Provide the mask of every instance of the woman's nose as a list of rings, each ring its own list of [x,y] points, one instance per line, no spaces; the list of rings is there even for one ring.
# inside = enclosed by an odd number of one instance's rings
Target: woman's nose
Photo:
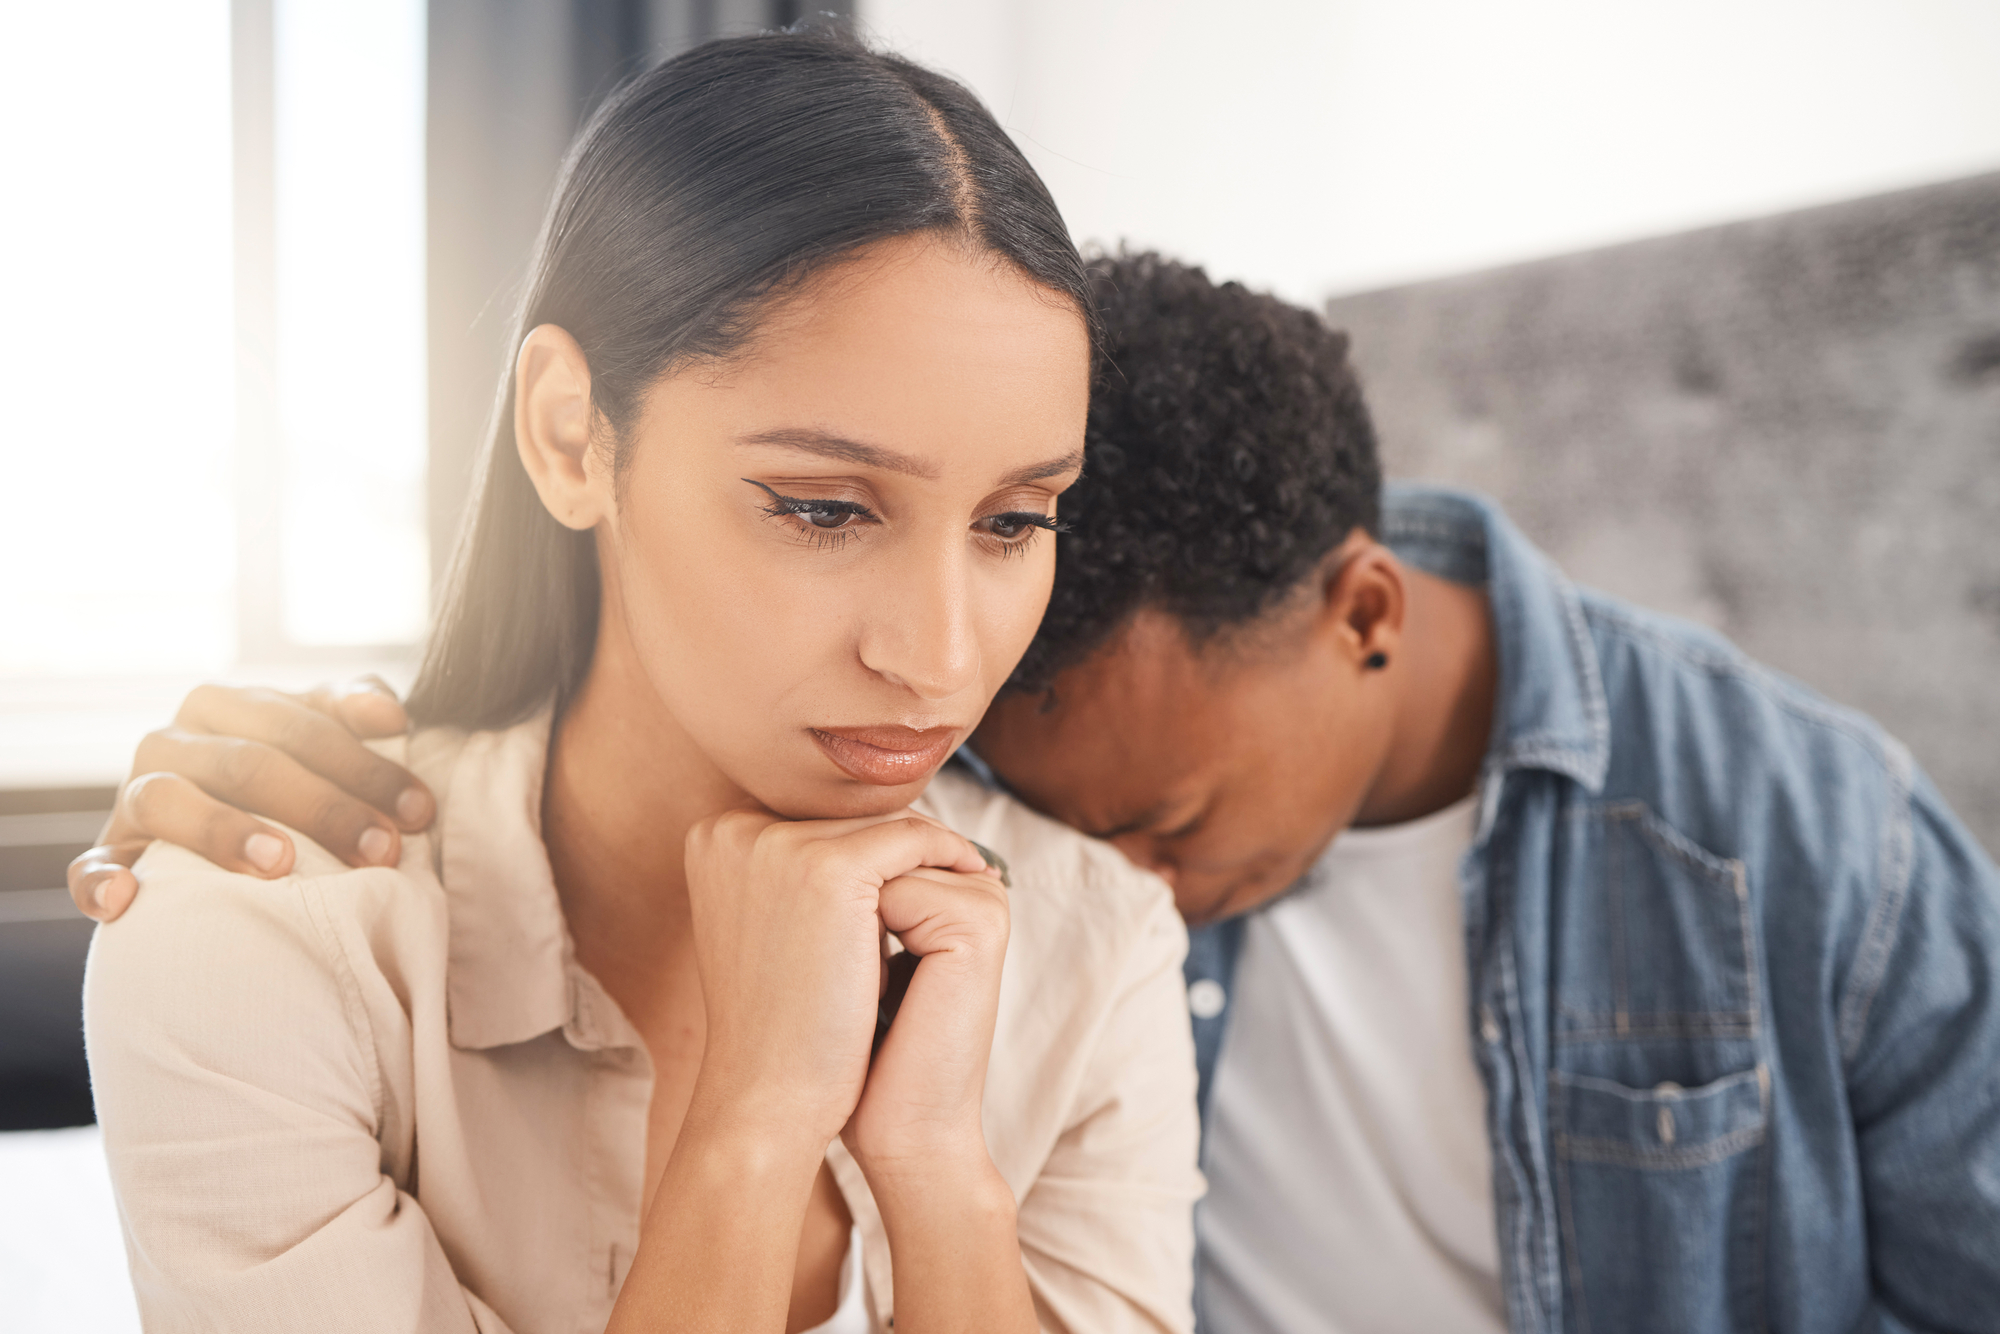
[[[933,560],[885,580],[862,643],[861,656],[867,668],[925,700],[940,701],[953,697],[979,682],[981,653],[972,613],[972,600],[960,559]]]

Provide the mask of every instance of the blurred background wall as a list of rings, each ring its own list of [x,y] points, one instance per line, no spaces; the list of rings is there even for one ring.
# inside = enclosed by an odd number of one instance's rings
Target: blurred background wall
[[[1348,329],[1394,473],[1470,486],[1493,495],[1575,578],[1720,630],[1761,659],[1878,718],[1910,746],[1953,806],[1991,850],[2000,850],[2000,255],[2000,173],[1332,300],[1329,318]]]
[[[1049,181],[1078,237],[1156,245],[1300,302],[1960,177],[2000,167],[2000,7],[1986,0],[1537,0],[1088,0],[861,0],[860,19],[880,39],[962,76],[984,95]]]
[[[89,1118],[76,1039],[75,982],[88,933],[60,889],[63,862],[90,839],[136,738],[203,677],[296,684],[373,667],[404,680],[447,554],[502,364],[507,323],[562,148],[604,92],[642,64],[700,40],[822,13],[970,81],[1019,139],[1084,242],[1153,246],[1309,305],[1353,330],[1392,471],[1486,488],[1581,579],[1703,621],[1904,735],[1991,847],[2000,847],[2000,776],[1990,755],[2000,704],[2000,87],[2000,7],[1989,0],[1514,0],[857,0],[104,0],[0,10],[0,116],[22,128],[0,150],[15,206],[0,214],[7,321],[0,321],[7,511],[0,536],[0,1126]]]

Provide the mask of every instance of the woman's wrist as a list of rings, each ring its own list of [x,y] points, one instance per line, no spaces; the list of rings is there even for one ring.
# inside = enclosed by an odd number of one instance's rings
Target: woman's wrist
[[[799,1236],[826,1145],[763,1119],[730,1114],[743,1108],[704,1102],[698,1095],[682,1124],[641,1233],[638,1252],[622,1286],[608,1331],[612,1334],[661,1328],[670,1316],[674,1328],[778,1328],[782,1323],[794,1282]]]
[[[975,1166],[951,1165],[945,1171],[876,1173],[868,1182],[882,1220],[893,1262],[897,1329],[917,1334],[938,1330],[1032,1331],[1037,1326],[1019,1247],[1017,1203],[1010,1187],[982,1151],[983,1162]]]
[[[892,1186],[900,1178],[933,1179],[942,1174],[968,1178],[994,1170],[976,1108],[942,1125],[922,1119],[885,1127],[855,1117],[842,1133],[843,1141],[873,1186],[878,1179]]]
[[[758,1177],[816,1172],[834,1135],[813,1124],[815,1118],[801,1114],[782,1099],[762,1097],[753,1090],[723,1090],[704,1080],[698,1081],[676,1142],[674,1157],[688,1156]]]
[[[984,1221],[1001,1220],[1011,1235],[1016,1204],[1012,1191],[992,1161],[982,1139],[969,1144],[955,1143],[922,1150],[913,1146],[890,1157],[855,1155],[892,1241],[902,1223],[914,1228],[950,1227],[955,1219]]]

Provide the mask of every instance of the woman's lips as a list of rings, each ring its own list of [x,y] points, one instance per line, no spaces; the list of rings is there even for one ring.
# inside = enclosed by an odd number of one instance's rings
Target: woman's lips
[[[859,727],[855,728],[810,729],[815,740],[831,760],[850,776],[865,783],[888,786],[907,784],[928,777],[955,749],[961,728],[942,727],[920,730],[899,726]]]

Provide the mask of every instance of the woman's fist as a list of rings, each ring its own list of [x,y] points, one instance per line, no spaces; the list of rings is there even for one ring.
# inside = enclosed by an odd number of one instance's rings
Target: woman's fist
[[[696,1097],[734,1120],[749,1119],[761,1130],[813,1135],[821,1146],[840,1132],[863,1094],[881,987],[884,930],[905,932],[906,947],[919,939],[963,956],[992,935],[990,908],[976,931],[935,900],[973,883],[996,883],[973,844],[932,821],[911,815],[867,819],[790,822],[765,814],[738,810],[700,821],[688,834],[685,864],[707,1023],[707,1040]],[[937,981],[926,984],[921,964],[910,996],[935,991],[938,1005],[979,1007],[983,1003]],[[952,966],[961,975],[977,974],[961,957]]]

